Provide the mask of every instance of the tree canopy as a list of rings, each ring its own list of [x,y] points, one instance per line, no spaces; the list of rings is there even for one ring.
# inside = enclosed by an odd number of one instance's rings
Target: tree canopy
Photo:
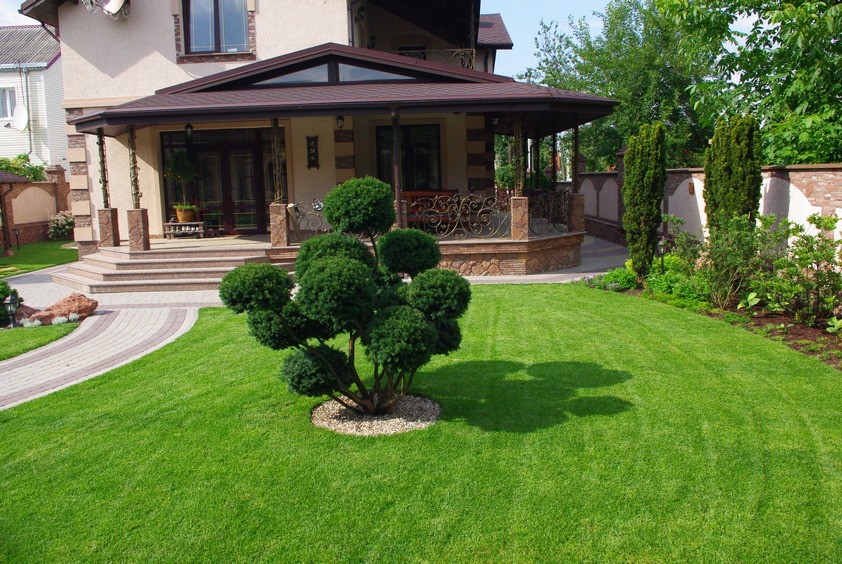
[[[704,60],[712,70],[711,79],[704,83],[691,85],[698,110],[709,125],[724,113],[753,113],[762,124],[763,147],[765,164],[842,162],[842,3],[808,0],[790,0],[786,2],[751,0],[657,0],[658,6],[681,30],[681,51],[685,56]]]
[[[701,164],[705,146],[714,128],[701,122],[691,100],[691,87],[701,84],[710,70],[701,54],[679,50],[680,35],[678,24],[662,15],[651,0],[611,0],[603,13],[596,14],[602,21],[602,31],[596,36],[585,19],[569,22],[573,30],[570,35],[559,32],[557,22],[542,23],[536,42],[537,68],[527,70],[526,78],[553,87],[588,92],[613,98],[621,103],[614,113],[582,128],[580,147],[590,170],[602,170],[615,163],[617,153],[631,136],[637,134],[642,124],[659,121],[665,124],[667,151],[667,165],[672,167],[697,166]]]

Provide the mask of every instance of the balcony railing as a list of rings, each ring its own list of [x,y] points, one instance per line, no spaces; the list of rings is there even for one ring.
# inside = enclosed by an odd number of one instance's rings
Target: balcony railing
[[[475,50],[471,49],[451,49],[447,50],[401,50],[394,53],[405,56],[428,61],[452,65],[468,69],[475,69]]]

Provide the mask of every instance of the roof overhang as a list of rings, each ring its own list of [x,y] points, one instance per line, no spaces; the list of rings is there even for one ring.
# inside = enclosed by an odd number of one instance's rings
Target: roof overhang
[[[20,5],[19,13],[56,28],[59,28],[58,15],[58,7],[63,4],[66,0],[27,0]]]

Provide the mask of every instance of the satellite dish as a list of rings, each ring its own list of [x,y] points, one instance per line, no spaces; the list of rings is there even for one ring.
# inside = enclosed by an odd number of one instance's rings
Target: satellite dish
[[[128,4],[127,0],[106,0],[101,9],[107,14],[116,19],[118,18],[120,13],[123,13],[124,17],[128,17]]]
[[[23,104],[17,105],[13,113],[12,119],[9,125],[11,128],[20,131],[24,131],[28,127],[29,119],[27,108]]]

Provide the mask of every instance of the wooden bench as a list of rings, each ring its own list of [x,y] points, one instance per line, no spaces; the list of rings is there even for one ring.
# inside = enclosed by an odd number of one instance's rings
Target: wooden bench
[[[204,238],[205,232],[205,222],[181,222],[177,223],[164,223],[164,236],[168,239],[172,239],[176,237],[189,237]]]

